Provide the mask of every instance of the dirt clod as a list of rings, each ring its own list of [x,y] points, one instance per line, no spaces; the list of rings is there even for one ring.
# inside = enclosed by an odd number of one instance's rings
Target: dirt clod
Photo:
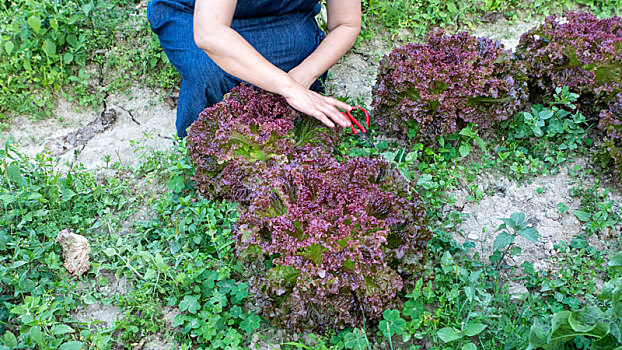
[[[60,244],[63,250],[63,258],[64,262],[63,266],[67,269],[68,272],[75,276],[79,276],[85,273],[89,270],[90,266],[89,260],[90,246],[87,240],[84,236],[79,235],[72,232],[68,229],[64,229],[57,234],[56,242]]]
[[[119,306],[115,305],[90,304],[83,308],[79,308],[77,313],[75,315],[76,319],[81,322],[93,322],[96,326],[108,328],[113,327],[117,321],[123,318],[123,314]]]
[[[510,300],[515,303],[517,303],[521,302],[525,300],[525,296],[528,292],[527,288],[522,284],[510,281],[508,284],[508,292],[510,295]]]

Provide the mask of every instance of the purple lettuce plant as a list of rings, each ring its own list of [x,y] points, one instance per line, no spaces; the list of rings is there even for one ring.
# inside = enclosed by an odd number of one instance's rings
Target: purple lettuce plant
[[[521,37],[516,53],[527,69],[530,83],[530,91],[532,95],[552,95],[556,87],[568,86],[572,92],[580,94],[581,110],[589,116],[597,115],[599,110],[609,105],[617,93],[622,91],[622,18],[618,17],[599,19],[590,13],[578,12],[565,12],[562,19],[554,15],[547,18],[544,23],[530,30]],[[537,96],[532,96],[537,100]]]
[[[287,327],[323,331],[328,327],[361,326],[364,319],[375,319],[388,307],[399,304],[398,295],[405,285],[412,285],[426,258],[426,245],[431,235],[424,223],[424,210],[418,197],[410,193],[406,180],[384,160],[354,158],[339,162],[333,155],[336,134],[309,117],[299,117],[281,97],[242,86],[234,89],[221,103],[205,110],[189,129],[187,143],[191,159],[196,166],[195,183],[201,193],[214,198],[222,198],[238,203],[240,218],[234,231],[236,249],[241,257],[270,257],[273,265],[264,275],[254,276],[253,288],[265,301],[264,314]]]
[[[321,157],[314,159],[302,159],[268,169],[263,176],[266,185],[261,188],[239,220],[237,231],[238,248],[247,254],[257,252],[274,257],[272,267],[266,276],[255,281],[254,287],[265,299],[264,313],[282,326],[298,329],[324,330],[362,325],[364,319],[377,319],[386,308],[400,303],[396,297],[405,284],[411,284],[425,261],[427,242],[431,235],[424,223],[424,212],[421,201],[415,195],[408,198],[402,195],[408,192],[403,178],[385,161],[365,158],[349,159],[340,163],[332,157]]]
[[[424,43],[413,43],[395,49],[381,61],[376,85],[373,90],[374,97],[373,104],[375,121],[379,126],[404,137],[408,135],[429,144],[434,142],[436,136],[458,131],[459,123],[472,122],[485,129],[495,122],[506,120],[522,107],[527,97],[527,85],[521,66],[513,62],[511,52],[504,50],[502,44],[486,38],[474,37],[463,31],[451,36],[446,36],[440,29],[428,35]],[[417,131],[414,136],[410,130]]]
[[[316,146],[315,152],[332,152],[335,135],[314,118],[302,116],[288,105],[281,96],[259,91],[249,86],[242,85],[233,89],[223,101],[204,110],[188,130],[187,144],[191,161],[196,165],[195,183],[200,192],[208,197],[228,199],[238,202],[247,203],[250,199],[257,177],[267,167],[279,162],[287,162],[287,158],[303,150],[303,146],[308,144]]]

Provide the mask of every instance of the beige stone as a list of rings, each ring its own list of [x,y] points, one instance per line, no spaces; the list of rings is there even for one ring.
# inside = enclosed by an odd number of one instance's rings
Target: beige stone
[[[79,276],[87,272],[90,267],[89,257],[90,249],[90,245],[85,237],[74,233],[68,229],[64,229],[57,234],[56,242],[60,244],[63,250],[63,258],[64,262],[63,266],[67,269],[68,272],[75,276]]]

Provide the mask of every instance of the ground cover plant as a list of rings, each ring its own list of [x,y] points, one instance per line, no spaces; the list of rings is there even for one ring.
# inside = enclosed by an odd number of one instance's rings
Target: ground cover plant
[[[567,87],[556,89],[552,100],[545,105],[541,104],[532,105],[530,111],[524,111],[517,113],[510,119],[498,125],[499,133],[505,135],[505,141],[495,148],[495,152],[502,163],[506,163],[515,176],[519,178],[536,174],[549,173],[554,173],[574,155],[582,152],[582,146],[592,145],[593,141],[588,135],[588,131],[591,127],[586,118],[575,106],[579,94],[571,93]]]
[[[2,335],[0,345],[3,349],[108,349],[125,348],[162,329],[163,307],[175,307],[178,311],[171,323],[178,331],[180,348],[190,349],[192,342],[210,344],[209,348],[239,347],[246,335],[259,328],[261,318],[243,306],[248,294],[248,285],[234,278],[240,269],[231,259],[232,250],[230,236],[232,224],[237,220],[237,213],[231,204],[213,202],[197,198],[189,178],[190,165],[183,145],[163,154],[155,154],[147,158],[135,172],[144,182],[149,180],[148,176],[162,177],[170,192],[149,198],[127,177],[130,170],[117,165],[118,177],[111,177],[102,182],[91,172],[78,168],[64,175],[55,171],[56,163],[53,158],[42,154],[34,160],[22,155],[8,143],[2,153],[2,228],[0,232],[2,255],[0,268],[4,273],[0,282],[2,303]],[[74,279],[63,269],[60,246],[54,242],[58,231],[67,227],[90,238],[93,264],[86,278]],[[79,309],[94,305],[106,306],[112,304],[121,306],[125,312],[116,315],[120,320],[113,325],[102,326],[100,322],[87,322],[81,319]],[[132,222],[129,234],[125,222],[128,217],[147,207],[154,214],[149,220]],[[110,293],[109,288],[115,281],[127,281],[129,287],[126,293]]]
[[[7,143],[0,153],[2,160],[1,192],[2,216],[0,227],[0,242],[2,278],[0,284],[2,305],[0,311],[4,340],[3,345],[9,348],[51,348],[74,349],[84,345],[74,336],[77,332],[73,323],[64,321],[79,303],[80,295],[74,292],[76,284],[63,270],[59,244],[55,244],[56,236],[60,230],[67,228],[80,234],[93,235],[97,227],[114,215],[120,214],[122,218],[134,199],[127,195],[128,184],[118,179],[109,179],[107,184],[98,183],[93,175],[76,169],[61,178],[55,171],[56,161],[51,157],[42,154],[33,159],[22,156],[14,146]]]
[[[156,86],[163,82],[169,84],[178,78],[170,74],[173,70],[160,48],[156,38],[150,31],[142,8],[136,1],[115,0],[111,1],[81,0],[66,2],[43,2],[23,0],[19,1],[3,1],[0,5],[0,29],[2,33],[0,55],[0,92],[0,122],[4,122],[15,114],[26,115],[36,118],[49,117],[57,98],[63,95],[86,106],[98,106],[112,89],[126,88],[133,81],[141,81]],[[151,80],[148,75],[157,67],[162,69]]]
[[[611,280],[607,281],[603,287],[598,299],[604,305],[587,305],[583,308],[571,311],[566,310],[557,312],[551,316],[551,324],[543,324],[536,320],[530,331],[529,349],[555,349],[575,345],[584,346],[590,344],[602,348],[618,348],[622,343],[620,328],[622,317],[620,313],[620,294],[622,290],[621,280],[619,274],[621,266],[622,252],[612,257],[608,264],[608,270]]]

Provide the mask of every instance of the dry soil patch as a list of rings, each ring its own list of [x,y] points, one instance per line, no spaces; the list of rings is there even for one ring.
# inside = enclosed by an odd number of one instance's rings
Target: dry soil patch
[[[466,220],[459,225],[453,237],[459,243],[470,241],[476,243],[475,251],[479,252],[482,259],[487,258],[492,252],[493,243],[498,233],[497,229],[502,223],[501,218],[508,218],[513,213],[520,212],[524,213],[529,224],[536,228],[541,236],[538,244],[521,237],[516,238],[515,244],[521,248],[521,253],[513,258],[508,259],[509,265],[518,267],[525,261],[531,262],[536,270],[555,268],[552,258],[556,253],[554,246],[563,242],[570,243],[574,236],[584,232],[583,225],[573,213],[580,209],[581,197],[571,195],[573,187],[578,185],[577,179],[569,175],[566,167],[556,174],[535,177],[528,183],[515,181],[501,176],[488,173],[480,175],[475,182],[486,195],[478,202],[467,202],[467,189],[457,189],[451,193],[457,201],[452,208],[466,214]],[[590,245],[601,251],[607,251],[615,242],[606,232],[590,236],[589,241]],[[614,200],[618,212],[622,201],[622,196],[619,189],[611,188],[608,200]],[[579,166],[584,169],[592,164],[589,159],[580,159],[568,167]],[[593,176],[588,174],[583,180],[583,187],[592,186],[595,180]],[[557,208],[560,203],[569,208],[563,213]],[[602,185],[601,194],[606,189]]]

